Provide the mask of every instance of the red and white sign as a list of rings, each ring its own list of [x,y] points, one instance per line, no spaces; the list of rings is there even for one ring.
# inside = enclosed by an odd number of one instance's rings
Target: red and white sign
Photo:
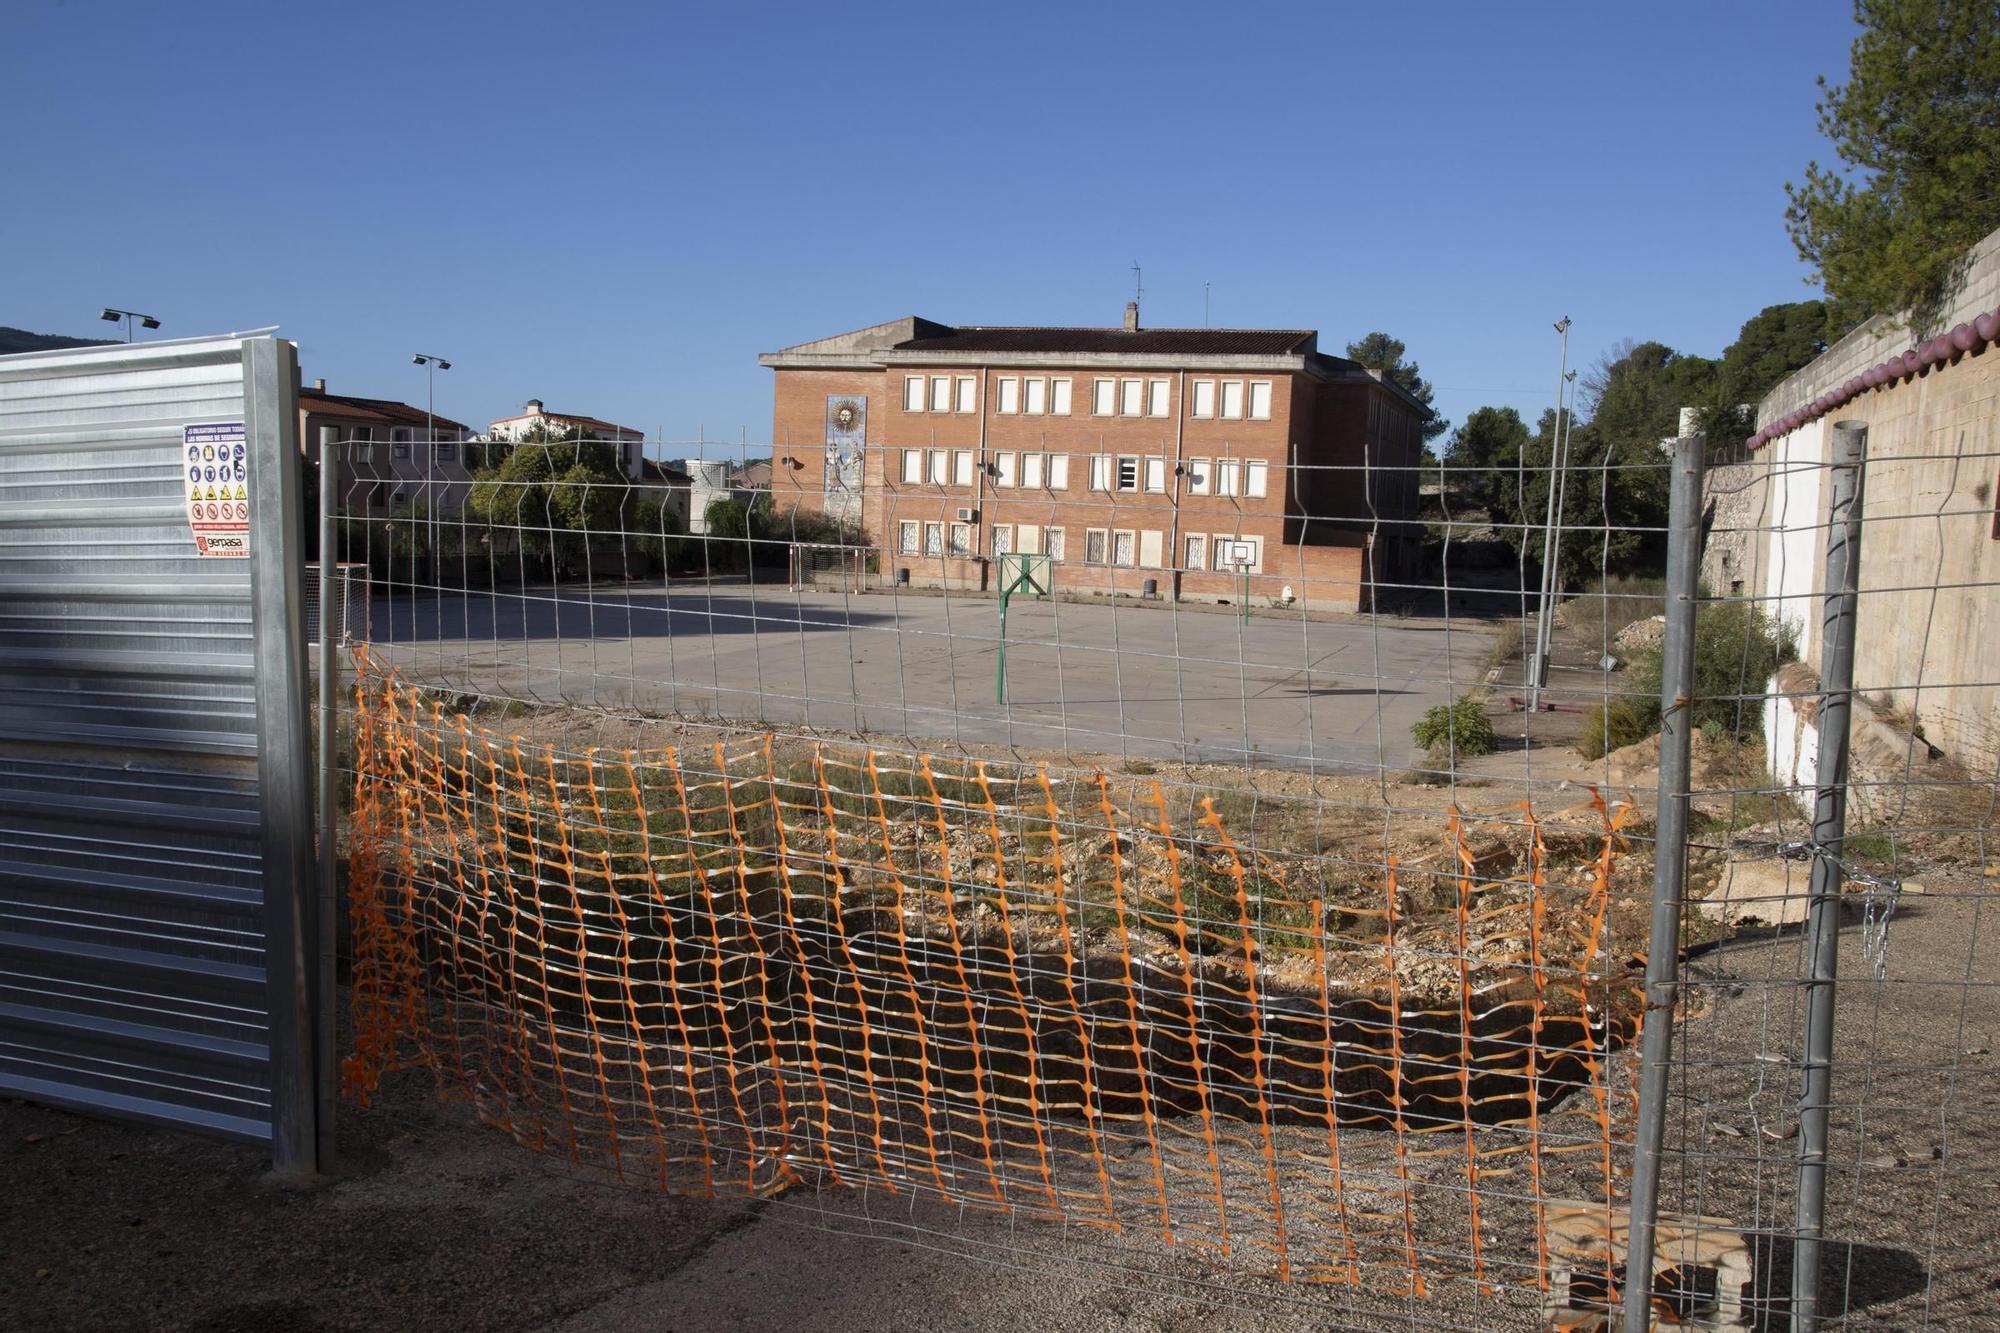
[[[246,558],[250,555],[246,439],[243,422],[192,424],[184,427],[182,458],[190,524],[198,557]]]

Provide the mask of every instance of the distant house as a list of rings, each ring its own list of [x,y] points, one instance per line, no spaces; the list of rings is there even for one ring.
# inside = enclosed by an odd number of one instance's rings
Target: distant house
[[[557,435],[574,430],[581,431],[585,439],[612,443],[618,446],[621,465],[629,478],[637,482],[643,481],[644,433],[634,428],[620,425],[587,415],[547,411],[541,399],[531,399],[525,403],[522,413],[512,417],[491,421],[487,434],[492,440],[516,442],[538,429],[548,435]]]
[[[464,454],[472,432],[463,424],[402,402],[333,394],[321,378],[299,391],[300,441],[309,462],[317,459],[320,428],[333,427],[342,443],[337,495],[341,508],[350,513],[390,514],[422,501],[434,514],[461,511],[472,479]]]
[[[643,459],[640,486],[650,495],[659,499],[664,507],[677,517],[682,528],[688,529],[691,522],[691,495],[694,480],[686,470],[658,460]]]

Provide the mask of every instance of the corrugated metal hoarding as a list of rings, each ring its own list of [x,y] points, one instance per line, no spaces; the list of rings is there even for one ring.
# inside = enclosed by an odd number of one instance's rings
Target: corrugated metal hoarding
[[[279,1167],[310,1170],[315,1152],[310,846],[299,584],[300,528],[294,348],[269,336],[234,336],[0,357],[0,1092],[269,1143]]]

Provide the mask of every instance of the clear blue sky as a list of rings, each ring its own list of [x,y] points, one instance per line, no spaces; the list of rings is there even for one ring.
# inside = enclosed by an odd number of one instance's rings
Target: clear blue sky
[[[1847,3],[1353,6],[656,4],[19,3],[0,22],[10,200],[0,215],[0,324],[95,337],[104,303],[159,314],[165,337],[277,324],[336,391],[424,400],[413,351],[438,351],[456,364],[438,379],[438,411],[481,426],[531,397],[679,438],[770,434],[770,379],[758,352],[909,313],[960,323],[1115,324],[1143,264],[1148,325],[1200,325],[1207,281],[1216,326],[1317,327],[1327,351],[1378,327],[1404,339],[1454,422],[1486,402],[1545,409],[1556,381],[1555,317],[1573,316],[1573,361],[1633,337],[1713,356],[1762,305],[1811,295],[1782,226],[1783,183],[1829,152],[1814,127],[1815,76],[1843,77],[1854,28]]]

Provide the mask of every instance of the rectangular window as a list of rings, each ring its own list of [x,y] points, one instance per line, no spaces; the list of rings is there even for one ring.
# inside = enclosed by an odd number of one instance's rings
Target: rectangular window
[[[1016,543],[1016,549],[1024,553],[1038,553],[1040,543],[1040,529],[1037,525],[1020,524],[1015,526],[1014,539]]]
[[[1036,415],[1047,414],[1047,380],[1037,377],[1025,379],[1025,400],[1024,409],[1026,413]]]
[[[1262,460],[1250,460],[1245,463],[1244,495],[1254,497],[1265,497],[1267,493],[1269,464]]]
[[[1093,384],[1093,411],[1095,415],[1108,416],[1115,414],[1116,384],[1112,379],[1096,379]]]
[[[1192,384],[1192,397],[1191,416],[1198,418],[1213,418],[1215,414],[1216,391],[1214,380],[1194,380]]]
[[[1234,567],[1231,560],[1233,538],[1231,534],[1212,534],[1210,547],[1213,569],[1220,572],[1232,571]]]
[[[1154,493],[1164,493],[1166,489],[1166,469],[1164,456],[1148,456],[1144,463],[1144,487],[1146,491]]]
[[[1147,415],[1155,417],[1166,417],[1169,413],[1170,381],[1163,379],[1153,379],[1148,383],[1148,402]]]
[[[1112,551],[1111,564],[1129,567],[1136,565],[1136,542],[1135,533],[1131,531],[1117,531],[1112,534]]]
[[[911,555],[919,553],[919,522],[912,520],[899,521],[898,554]]]
[[[921,484],[924,479],[924,452],[918,449],[905,449],[902,454],[901,480],[906,484]]]
[[[939,522],[925,522],[924,527],[925,554],[932,556],[941,556],[943,552],[943,525]]]
[[[1120,415],[1137,416],[1142,414],[1144,381],[1138,379],[1126,379],[1120,382]]]
[[[997,399],[996,412],[1000,414],[1014,414],[1020,411],[1019,395],[1020,391],[1019,379],[1012,377],[1003,377],[997,380]]]
[[[410,436],[408,431],[398,428],[392,434],[392,459],[408,459],[410,455]]]
[[[1102,529],[1086,529],[1085,564],[1106,564],[1107,553],[1108,532]]]
[[[1272,400],[1272,383],[1267,381],[1252,381],[1249,387],[1249,415],[1252,420],[1269,420],[1271,416]]]
[[[1215,471],[1215,494],[1222,496],[1233,496],[1238,494],[1238,485],[1240,466],[1237,460],[1231,459],[1217,460]]]
[[[1212,464],[1208,458],[1191,458],[1186,461],[1187,487],[1188,495],[1203,496],[1211,494],[1212,476]]]
[[[952,404],[952,378],[947,376],[937,376],[932,379],[932,387],[930,409],[935,412],[949,412]]]
[[[927,479],[930,484],[942,486],[948,483],[949,454],[946,450],[929,450],[927,455],[928,467]]]
[[[1051,381],[1051,412],[1056,415],[1070,415],[1072,410],[1072,381],[1067,378],[1058,378]]]
[[[1020,483],[1021,488],[1038,489],[1044,485],[1044,454],[1029,452],[1021,455],[1021,464]]]
[[[959,377],[957,381],[957,411],[961,413],[974,413],[977,409],[977,380],[972,377]]]
[[[456,442],[444,441],[438,441],[433,444],[433,455],[436,462],[452,462],[456,460]]]
[[[1094,491],[1107,491],[1111,489],[1111,475],[1112,459],[1108,456],[1099,454],[1090,456],[1089,490]]]
[[[954,522],[950,526],[950,553],[959,556],[974,554],[972,527],[967,523]]]
[[[908,412],[920,412],[924,411],[925,395],[925,379],[920,376],[907,376],[905,384],[904,409]]]
[[[1117,480],[1116,489],[1121,492],[1138,491],[1140,484],[1140,459],[1135,456],[1122,456],[1117,459]]]
[[[1052,490],[1067,490],[1069,486],[1069,456],[1065,454],[1052,454],[1047,459],[1048,474],[1047,487]]]
[[[1205,534],[1188,534],[1185,539],[1185,552],[1183,568],[1187,570],[1201,570],[1206,568],[1207,560],[1207,538]]]
[[[1061,527],[1048,527],[1043,530],[1043,553],[1049,556],[1053,562],[1062,562],[1065,558],[1065,529]]]
[[[952,459],[953,465],[953,485],[969,488],[973,483],[973,453],[968,450],[953,451]]]
[[[1012,452],[1001,452],[994,455],[994,483],[996,487],[1013,488],[1016,484],[1017,455]]]
[[[1221,390],[1221,410],[1220,414],[1223,419],[1241,419],[1244,411],[1244,382],[1236,380],[1222,381]]]
[[[1013,529],[1011,525],[1003,524],[996,524],[992,526],[991,537],[990,554],[996,559],[1012,551]]]
[[[1159,530],[1143,530],[1139,531],[1138,562],[1140,566],[1148,568],[1158,568],[1163,566],[1163,533]]]

